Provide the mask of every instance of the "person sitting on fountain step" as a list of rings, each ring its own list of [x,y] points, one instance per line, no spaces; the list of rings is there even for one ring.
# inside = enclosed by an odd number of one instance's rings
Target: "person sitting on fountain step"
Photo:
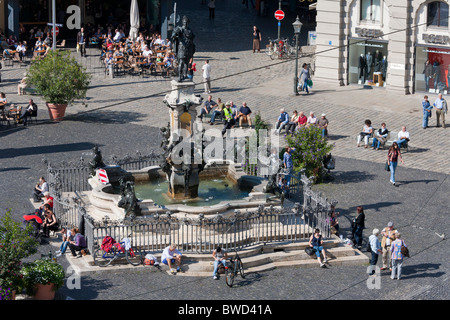
[[[243,102],[243,105],[240,107],[238,116],[239,118],[239,126],[242,127],[243,122],[247,122],[248,126],[250,127],[252,126],[251,119],[251,114],[252,112],[250,108],[248,107],[246,102]]]
[[[210,95],[209,95],[207,100],[204,103],[204,105],[202,109],[201,110],[199,118],[202,120],[203,119],[203,115],[208,114],[209,114],[213,107],[217,105],[215,101],[212,100],[212,96]]]
[[[224,103],[220,100],[222,99],[220,98],[217,99],[217,104],[214,111],[213,112],[211,118],[210,125],[213,125],[216,117],[220,115],[223,115],[223,110],[224,112],[225,107]]]
[[[49,190],[48,184],[45,180],[43,176],[39,179],[39,183],[35,186],[33,194],[33,198],[34,202],[39,202],[44,196],[44,192],[50,191]]]
[[[168,265],[172,274],[175,274],[181,270],[181,257],[182,255],[180,251],[176,249],[177,245],[173,243],[171,245],[165,248],[162,254],[161,259],[162,263]],[[173,264],[176,264],[176,273],[173,268]]]
[[[219,246],[213,251],[212,257],[213,255],[214,260],[214,264],[213,279],[215,280],[219,279],[218,278],[217,274],[219,265],[221,262],[225,268],[226,266],[226,261],[228,257],[228,255],[226,251]]]

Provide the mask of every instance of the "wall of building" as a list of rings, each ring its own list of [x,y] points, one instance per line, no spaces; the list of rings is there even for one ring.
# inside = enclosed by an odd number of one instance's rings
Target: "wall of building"
[[[414,56],[416,45],[425,44],[433,45],[450,46],[450,29],[426,27],[427,13],[427,4],[434,0],[381,0],[381,23],[361,21],[360,16],[360,0],[322,0],[317,2],[317,35],[316,66],[315,75],[316,81],[321,81],[337,85],[348,85],[349,71],[349,40],[354,38],[367,39],[373,38],[383,41],[388,41],[388,50],[387,57],[388,61],[387,82],[386,89],[408,94],[413,92],[415,75],[414,69],[415,65]],[[442,0],[442,2],[449,3],[449,0]]]

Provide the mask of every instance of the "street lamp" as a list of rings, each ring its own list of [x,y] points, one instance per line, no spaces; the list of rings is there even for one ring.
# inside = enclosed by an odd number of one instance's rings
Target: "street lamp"
[[[293,24],[294,32],[296,40],[296,63],[294,81],[294,95],[299,95],[297,86],[298,84],[298,61],[299,41],[299,36],[301,31],[302,25],[302,24],[299,20],[298,15],[296,19],[296,20]]]

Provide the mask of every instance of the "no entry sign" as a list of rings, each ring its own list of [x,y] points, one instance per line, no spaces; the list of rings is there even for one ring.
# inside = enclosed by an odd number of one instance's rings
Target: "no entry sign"
[[[59,28],[57,25],[55,28],[55,35],[58,36],[59,32]],[[51,34],[53,37],[53,29],[52,27]]]
[[[284,11],[280,10],[276,10],[274,15],[277,20],[281,20],[284,19],[285,15]]]

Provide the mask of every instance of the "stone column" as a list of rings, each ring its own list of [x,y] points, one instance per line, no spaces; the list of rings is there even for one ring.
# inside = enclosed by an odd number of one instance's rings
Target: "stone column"
[[[319,82],[324,82],[332,84],[336,86],[344,85],[344,62],[343,53],[345,49],[343,45],[345,40],[344,31],[345,25],[344,23],[345,1],[339,0],[322,0],[317,2],[317,25],[316,30],[317,34],[316,43],[316,51],[315,72],[314,79]]]

